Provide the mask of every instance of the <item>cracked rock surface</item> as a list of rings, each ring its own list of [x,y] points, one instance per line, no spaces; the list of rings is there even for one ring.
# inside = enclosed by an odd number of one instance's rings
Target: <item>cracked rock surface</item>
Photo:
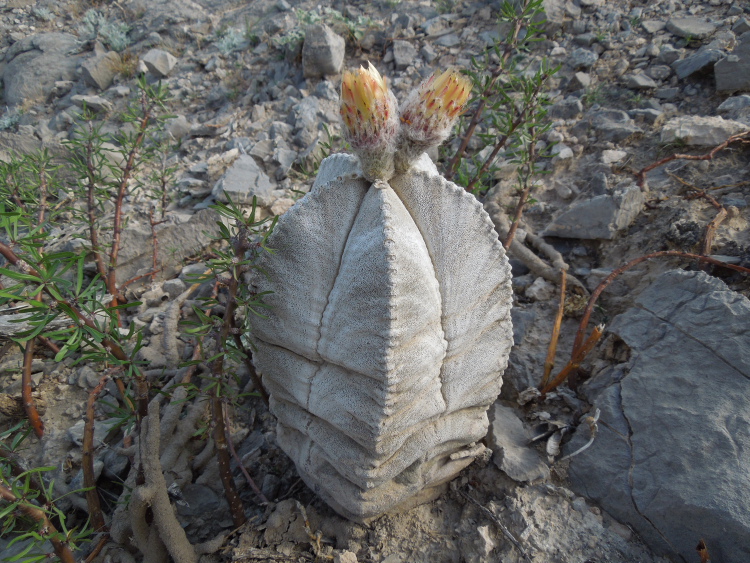
[[[615,319],[609,330],[630,348],[630,359],[599,374],[586,385],[588,397],[602,412],[600,434],[592,447],[571,461],[570,476],[574,490],[596,501],[617,518],[631,525],[651,546],[662,546],[663,553],[679,554],[684,561],[695,561],[695,546],[701,538],[712,543],[712,561],[750,561],[750,474],[740,468],[750,465],[750,406],[746,400],[750,393],[750,331],[750,301],[702,272],[671,271],[662,275],[637,298],[636,306]],[[588,437],[579,435],[569,444],[570,452],[581,446]]]

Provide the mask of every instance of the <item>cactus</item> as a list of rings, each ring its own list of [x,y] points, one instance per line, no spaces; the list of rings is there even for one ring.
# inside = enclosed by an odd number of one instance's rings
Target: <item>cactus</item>
[[[281,218],[267,244],[277,252],[262,259],[260,272],[249,280],[255,292],[273,291],[267,296],[268,314],[253,321],[254,362],[269,392],[271,409],[278,419],[277,443],[294,461],[303,480],[336,511],[348,518],[363,522],[390,510],[430,499],[484,449],[476,444],[488,432],[487,408],[498,396],[512,341],[510,267],[489,218],[475,197],[440,176],[424,150],[443,141],[469,95],[467,83],[455,70],[431,77],[407,100],[399,116],[393,95],[373,66],[343,75],[342,112],[345,133],[357,156],[337,154],[324,159],[312,190]]]

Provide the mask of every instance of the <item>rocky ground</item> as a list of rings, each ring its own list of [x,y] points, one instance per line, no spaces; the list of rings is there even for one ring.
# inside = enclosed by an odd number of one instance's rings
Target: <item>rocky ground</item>
[[[679,258],[652,260],[622,274],[603,294],[593,320],[607,324],[604,340],[588,359],[573,387],[540,399],[523,392],[539,385],[559,296],[554,279],[545,279],[519,255],[511,254],[517,303],[513,313],[516,344],[500,401],[491,408],[493,458],[473,464],[436,501],[359,526],[341,519],[306,488],[274,441],[274,420],[258,398],[242,399],[232,416],[232,436],[240,458],[273,504],[261,507],[249,487],[242,486],[250,523],[228,535],[207,561],[457,562],[512,561],[558,562],[703,561],[694,548],[704,538],[713,562],[750,560],[749,432],[750,281],[722,267],[706,271]],[[106,132],[126,127],[117,117],[135,90],[138,73],[168,86],[171,142],[164,164],[176,167],[166,222],[158,227],[162,280],[129,291],[144,304],[128,319],[146,334],[146,356],[152,368],[170,367],[170,351],[160,344],[168,319],[188,313],[186,274],[201,270],[201,256],[217,231],[209,205],[226,193],[245,205],[256,195],[267,214],[283,214],[313,182],[300,172],[310,166],[329,132],[338,133],[338,91],[341,69],[373,61],[400,99],[432,71],[453,65],[465,68],[500,36],[495,22],[500,3],[468,0],[354,2],[175,0],[113,2],[0,0],[0,61],[5,109],[0,118],[0,159],[46,146],[60,156],[83,104],[98,112]],[[530,55],[561,65],[550,86],[552,128],[543,143],[555,143],[516,238],[528,248],[538,247],[537,233],[554,248],[543,259],[562,259],[589,292],[616,268],[641,255],[666,249],[700,253],[706,227],[724,210],[708,253],[725,262],[750,267],[750,161],[746,143],[733,143],[710,160],[675,160],[650,172],[640,187],[636,171],[673,153],[705,154],[733,135],[750,130],[750,4],[741,0],[545,0],[547,36]],[[34,383],[45,408],[46,437],[27,451],[29,464],[55,466],[59,488],[79,489],[84,403],[98,380],[97,366],[59,364],[42,355],[34,361]],[[188,445],[191,467],[177,497],[177,513],[192,542],[207,541],[232,528],[211,452],[197,439]],[[128,222],[118,276],[122,282],[151,268],[148,187],[126,201]],[[107,510],[112,512],[130,463],[106,431],[118,413],[105,399],[118,393],[108,387],[98,408],[100,487],[111,492]],[[512,164],[504,165],[483,201],[493,218],[515,203]],[[8,347],[0,361],[0,393],[19,396],[21,354]],[[588,442],[594,408],[602,414],[594,447],[563,462],[553,443],[578,429],[563,455]],[[579,322],[580,307],[571,307],[564,321],[555,366],[564,366]],[[134,561],[123,549],[111,544],[97,561]],[[64,506],[79,524],[85,501],[73,495]],[[57,243],[76,248],[70,232],[61,231]],[[527,442],[550,428],[550,441]],[[313,55],[303,53],[304,42],[318,47]]]

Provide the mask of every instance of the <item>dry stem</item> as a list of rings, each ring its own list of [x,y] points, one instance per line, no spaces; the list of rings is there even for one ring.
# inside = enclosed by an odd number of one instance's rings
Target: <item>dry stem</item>
[[[97,489],[94,468],[94,427],[95,423],[94,406],[96,399],[103,389],[109,377],[105,375],[100,378],[97,386],[89,394],[87,404],[82,449],[82,466],[84,485],[87,489],[86,494],[86,499],[92,526],[95,532],[106,531],[106,526]]]
[[[547,384],[553,368],[557,347],[564,310],[566,291],[566,280],[565,269],[560,269],[560,298],[559,305],[553,328],[552,334],[545,363],[545,367],[541,386],[544,388]]]
[[[591,295],[583,314],[572,349],[571,359],[568,363],[552,382],[542,387],[541,392],[545,394],[560,385],[577,368],[599,339],[603,330],[602,326],[596,327],[590,336],[584,340],[589,321],[595,305],[602,292],[621,274],[634,266],[651,258],[668,257],[679,257],[702,261],[711,264],[727,268],[744,273],[750,274],[750,269],[726,263],[716,259],[706,256],[678,251],[661,251],[639,257],[632,260],[610,273],[597,287]]]
[[[22,384],[22,396],[24,408],[28,419],[34,431],[38,438],[42,437],[44,433],[44,425],[40,417],[32,396],[32,367],[35,338],[31,338],[26,342],[23,361]]]
[[[263,505],[267,505],[269,502],[267,498],[257,486],[254,480],[249,474],[237,453],[230,435],[228,433],[227,438],[227,443],[232,455],[240,468],[248,483],[260,500]],[[229,422],[227,413],[224,410],[224,419],[225,427],[229,429]]]
[[[713,148],[711,151],[702,155],[674,154],[668,157],[662,159],[645,167],[636,173],[637,184],[643,190],[646,186],[646,176],[648,172],[654,169],[674,160],[693,160],[697,161],[704,160],[711,160],[715,157],[716,153],[722,150],[731,144],[738,141],[745,143],[750,142],[750,130],[730,136],[727,140]]]

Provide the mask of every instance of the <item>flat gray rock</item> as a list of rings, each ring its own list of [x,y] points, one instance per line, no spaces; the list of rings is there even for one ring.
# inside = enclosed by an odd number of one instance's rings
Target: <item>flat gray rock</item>
[[[647,33],[654,34],[664,29],[666,24],[660,20],[646,20],[641,22],[641,26]]]
[[[269,198],[274,187],[267,175],[258,165],[253,157],[249,155],[240,155],[214,187],[212,193],[219,201],[226,201],[227,194],[235,203],[245,204],[252,202],[254,195],[260,199]]]
[[[71,101],[77,106],[83,108],[85,107],[97,113],[108,113],[112,111],[113,107],[112,103],[105,99],[99,96],[85,95],[76,95],[71,97]]]
[[[656,82],[650,77],[645,74],[632,74],[622,77],[624,78],[626,87],[630,89],[634,89],[638,90],[643,89],[652,89],[657,87]]]
[[[580,99],[571,96],[552,105],[549,109],[549,115],[551,118],[564,119],[573,119],[579,116],[583,113],[583,105]],[[580,75],[584,73],[576,73]]]
[[[69,54],[77,48],[78,40],[74,35],[54,32],[31,35],[12,45],[8,50],[5,57],[7,64],[2,73],[5,102],[10,105],[15,105],[27,99],[41,100],[45,98],[53,91],[56,81],[76,80],[75,72],[81,57]]]
[[[119,54],[114,51],[110,51],[99,55],[95,56],[84,62],[81,66],[82,74],[85,82],[101,91],[107,89],[112,83],[117,69],[121,62]]]
[[[494,463],[513,480],[521,482],[534,481],[538,479],[547,479],[550,475],[549,468],[542,458],[538,451],[528,445],[531,438],[530,432],[526,429],[522,421],[513,409],[496,402],[490,409],[491,428],[488,437],[494,453],[493,458]]]
[[[549,225],[541,235],[565,238],[586,239],[613,239],[619,231],[630,225],[640,213],[645,199],[639,187],[632,185],[622,191],[611,194],[600,195],[579,203],[574,204],[568,208]]]
[[[601,413],[600,434],[591,447],[571,460],[569,476],[574,490],[594,500],[619,520],[631,525],[655,551],[694,562],[696,542],[703,538],[715,563],[750,561],[750,474],[746,469],[750,463],[750,387],[750,301],[706,273],[676,270],[663,274],[637,298],[635,307],[614,319],[609,329],[630,348],[629,360],[601,373],[581,388]],[[588,431],[577,433],[566,449],[571,453],[588,440]]]
[[[402,40],[394,40],[393,45],[393,50],[394,62],[397,70],[404,70],[413,62],[417,55],[417,49],[413,46],[411,42]]]
[[[680,142],[690,146],[711,147],[721,144],[730,136],[747,130],[747,125],[737,121],[727,120],[717,116],[683,116],[668,120],[662,129],[660,139],[662,143]]]
[[[171,72],[177,63],[177,59],[169,52],[159,49],[150,49],[141,59],[150,73],[157,77],[167,77]]]
[[[573,51],[568,58],[568,63],[574,70],[587,69],[593,66],[599,58],[595,52],[584,48],[578,48]]]
[[[605,141],[617,142],[621,142],[635,134],[644,132],[640,128],[635,125],[629,115],[622,110],[606,109],[590,113],[589,120],[591,125],[596,131],[598,137]]]
[[[737,46],[726,58],[717,62],[714,67],[716,86],[717,91],[722,92],[750,91],[750,32],[746,32],[741,36]]]
[[[723,51],[716,49],[702,49],[697,52],[683,59],[675,60],[671,65],[679,79],[683,79],[697,73],[709,71],[717,61],[724,57]]]
[[[327,26],[322,24],[316,24],[308,27],[305,36],[302,52],[303,72],[305,77],[320,77],[339,74],[342,70],[345,51],[345,39],[334,32]]]
[[[681,18],[673,18],[668,21],[666,25],[667,30],[673,34],[683,38],[701,39],[710,35],[716,30],[716,25],[702,18],[694,17],[683,17]]]
[[[728,98],[718,106],[717,111],[720,113],[729,113],[738,111],[750,107],[750,95],[742,95],[738,96],[733,96]]]

